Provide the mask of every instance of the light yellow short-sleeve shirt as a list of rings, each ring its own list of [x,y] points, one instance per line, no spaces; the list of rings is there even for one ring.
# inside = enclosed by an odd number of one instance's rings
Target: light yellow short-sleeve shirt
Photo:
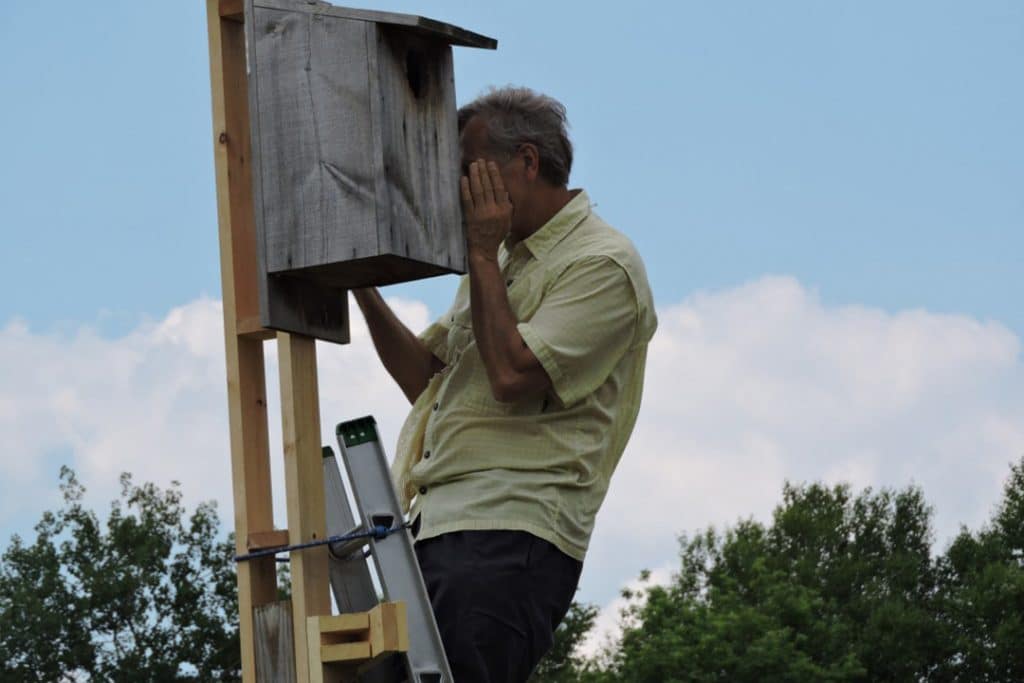
[[[462,280],[451,309],[419,337],[446,364],[434,401],[427,409],[421,456],[410,471],[410,481],[417,491],[411,516],[420,515],[419,541],[452,531],[482,529],[523,530],[550,541],[568,555],[582,561],[611,477],[631,433],[640,406],[647,346],[658,324],[643,263],[631,242],[592,212],[588,195],[580,190],[569,203],[537,232],[515,246],[501,245],[499,260],[520,334],[550,376],[553,388],[547,395],[512,403],[499,403],[493,397],[472,330],[468,275]]]

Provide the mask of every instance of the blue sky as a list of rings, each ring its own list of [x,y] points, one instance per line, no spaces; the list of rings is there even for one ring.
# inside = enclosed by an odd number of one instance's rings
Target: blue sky
[[[1010,460],[1024,454],[1024,308],[1020,304],[1024,263],[1024,4],[1017,2],[672,2],[602,6],[592,3],[366,2],[361,7],[423,14],[499,38],[497,52],[456,48],[456,84],[461,103],[493,84],[526,84],[564,101],[577,150],[572,185],[586,187],[601,216],[632,237],[644,257],[662,321],[645,406],[599,525],[583,598],[606,604],[640,568],[671,566],[676,534],[750,514],[767,516],[785,479],[844,481],[873,486],[921,483],[939,512],[940,546],[960,522],[976,525],[991,511]],[[7,436],[0,538],[25,529],[55,502],[56,464],[70,461],[87,485],[112,494],[120,468],[157,480],[181,479],[187,493],[229,500],[219,301],[220,291],[205,14],[201,0],[150,3],[6,2],[0,8],[0,119],[5,163],[0,164],[0,430]],[[322,372],[346,380],[366,374],[365,401],[394,436],[404,407],[372,361],[364,335],[358,344],[324,350]],[[388,288],[411,324],[423,325],[446,307],[457,279],[446,277]],[[628,520],[647,520],[655,502],[680,506],[656,537],[636,539]],[[364,408],[346,403],[331,416],[350,417]],[[325,388],[325,403],[350,400]],[[656,471],[666,488],[647,492]]]
[[[1024,66],[1024,6],[1017,2],[941,3],[633,3],[628,10],[597,10],[589,3],[389,3],[366,3],[367,7],[428,14],[499,38],[498,52],[457,49],[457,91],[462,102],[490,84],[524,83],[563,99],[569,110],[578,153],[573,183],[588,188],[604,217],[631,235],[644,254],[658,301],[675,301],[693,290],[733,285],[766,273],[792,273],[831,302],[962,312],[1002,321],[1024,332],[1024,308],[1017,304],[1024,247],[1024,95],[1018,85]],[[18,316],[37,329],[57,329],[87,320],[114,334],[201,293],[219,293],[206,40],[202,2],[169,3],[5,3],[0,12],[0,80],[6,92],[0,114],[7,163],[0,168],[5,248],[0,254],[0,322]],[[436,312],[446,304],[454,277],[395,289],[425,299]]]

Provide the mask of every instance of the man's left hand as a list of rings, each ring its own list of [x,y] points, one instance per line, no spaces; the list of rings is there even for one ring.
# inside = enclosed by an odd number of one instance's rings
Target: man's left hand
[[[497,260],[498,246],[510,231],[513,208],[496,163],[492,161],[486,162],[481,159],[470,164],[468,177],[463,175],[460,182],[462,205],[466,222],[467,244],[470,253],[483,256],[492,260]]]

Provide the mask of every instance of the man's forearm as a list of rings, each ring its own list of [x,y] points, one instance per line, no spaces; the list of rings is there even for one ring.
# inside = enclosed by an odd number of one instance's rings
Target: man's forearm
[[[511,400],[521,390],[530,388],[523,386],[526,374],[536,365],[517,328],[518,321],[515,317],[510,305],[505,284],[496,260],[488,256],[471,252],[469,259],[470,273],[470,290],[474,336],[492,388],[492,392],[497,400]]]
[[[357,303],[367,323],[374,345],[383,364],[411,403],[422,393],[433,374],[441,370],[445,365],[420,340],[413,332],[400,321],[375,288],[352,291]]]

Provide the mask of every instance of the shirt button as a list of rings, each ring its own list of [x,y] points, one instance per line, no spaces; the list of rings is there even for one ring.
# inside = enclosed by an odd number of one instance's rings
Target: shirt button
[[[427,492],[427,488],[425,486],[421,486],[418,491],[419,491],[420,494],[424,494]]]
[[[431,454],[432,453],[428,450],[423,454],[424,459],[429,459]]]

